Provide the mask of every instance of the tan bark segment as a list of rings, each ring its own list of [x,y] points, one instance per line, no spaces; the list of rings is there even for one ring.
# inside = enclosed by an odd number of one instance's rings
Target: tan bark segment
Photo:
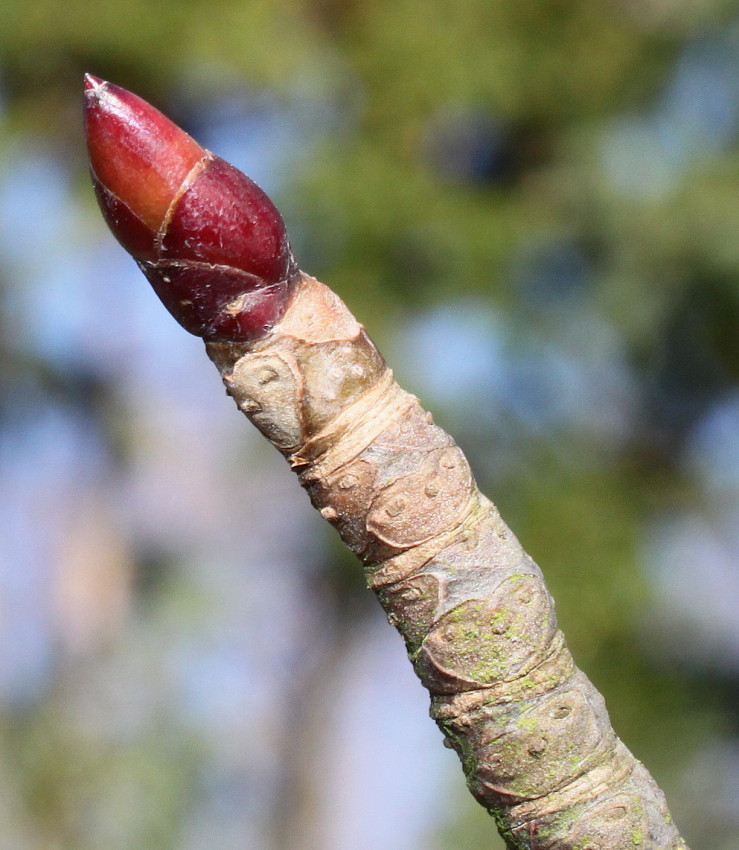
[[[649,774],[614,735],[602,697],[575,666],[556,623],[554,606],[538,566],[528,557],[491,502],[478,491],[463,453],[409,394],[398,387],[380,354],[335,293],[304,274],[283,320],[268,336],[248,346],[209,342],[207,349],[237,405],[292,464],[314,505],[364,563],[367,577],[389,618],[403,636],[415,671],[432,696],[431,714],[462,761],[470,791],[494,817],[509,847],[530,850],[687,850],[667,811],[664,796]]]

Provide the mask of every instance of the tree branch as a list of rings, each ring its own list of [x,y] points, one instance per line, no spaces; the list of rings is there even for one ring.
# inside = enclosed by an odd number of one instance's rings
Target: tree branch
[[[204,337],[208,354],[238,406],[290,463],[315,506],[363,563],[368,583],[404,639],[414,669],[431,696],[431,714],[461,760],[471,793],[493,816],[510,850],[685,850],[659,787],[613,732],[602,697],[574,663],[556,623],[553,604],[540,571],[476,485],[463,453],[412,396],[400,388],[371,340],[335,293],[296,269],[279,214],[257,186],[198,145],[148,104],[122,89],[87,78],[87,126],[94,181],[103,212],[114,233],[137,260],[169,310],[190,331]]]

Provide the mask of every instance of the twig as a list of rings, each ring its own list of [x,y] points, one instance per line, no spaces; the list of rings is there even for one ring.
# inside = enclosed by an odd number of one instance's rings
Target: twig
[[[576,667],[556,623],[553,604],[540,571],[505,524],[494,505],[477,489],[464,454],[411,395],[401,389],[363,328],[331,290],[296,268],[281,218],[267,197],[252,181],[204,149],[139,97],[90,76],[86,78],[87,129],[94,183],[104,215],[114,234],[135,258],[167,307],[183,326],[206,340],[206,349],[238,406],[289,461],[315,506],[364,564],[367,580],[404,640],[416,673],[431,694],[431,714],[460,757],[471,793],[493,816],[510,850],[686,850],[655,781],[613,733],[602,696]]]

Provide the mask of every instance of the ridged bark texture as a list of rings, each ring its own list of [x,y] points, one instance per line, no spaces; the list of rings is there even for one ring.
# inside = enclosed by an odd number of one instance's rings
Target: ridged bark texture
[[[415,671],[431,695],[431,714],[461,759],[471,793],[492,814],[510,850],[685,850],[659,787],[613,732],[602,697],[574,663],[555,620],[554,605],[538,568],[503,521],[494,505],[478,491],[463,453],[414,398],[399,387],[374,345],[337,296],[317,281],[303,274],[283,320],[264,338],[251,344],[207,343],[207,349],[237,405],[289,461],[314,504],[363,562],[368,582],[405,641]]]

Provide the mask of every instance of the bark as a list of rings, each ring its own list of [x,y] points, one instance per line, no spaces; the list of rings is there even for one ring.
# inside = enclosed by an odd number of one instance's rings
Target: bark
[[[556,623],[554,606],[540,571],[501,518],[496,508],[477,488],[464,454],[411,395],[400,388],[373,343],[337,296],[318,281],[302,273],[283,319],[265,337],[245,344],[211,340],[205,346],[238,406],[291,464],[314,505],[362,561],[368,583],[404,639],[414,669],[431,696],[431,715],[461,760],[471,793],[492,814],[510,850],[669,850],[685,849],[657,783],[614,734],[602,697],[574,663]]]

